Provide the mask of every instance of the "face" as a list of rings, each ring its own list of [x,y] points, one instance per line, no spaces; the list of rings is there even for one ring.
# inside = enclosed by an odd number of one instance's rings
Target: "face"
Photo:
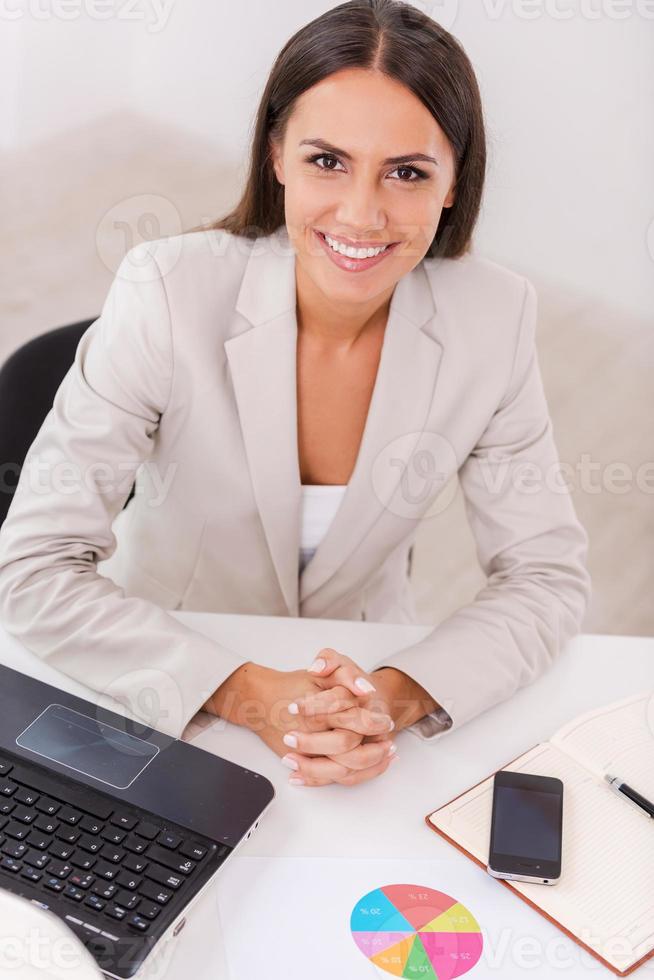
[[[346,69],[330,76],[301,95],[289,120],[282,147],[271,145],[276,178],[285,186],[285,222],[297,256],[298,285],[301,273],[314,294],[320,294],[335,308],[354,303],[363,309],[391,292],[399,279],[421,261],[434,237],[443,208],[454,204],[455,160],[449,141],[429,111],[408,88],[376,71]],[[335,253],[324,237],[325,233],[337,240],[369,247],[393,243],[382,255],[362,258]],[[400,164],[387,158],[404,157]]]

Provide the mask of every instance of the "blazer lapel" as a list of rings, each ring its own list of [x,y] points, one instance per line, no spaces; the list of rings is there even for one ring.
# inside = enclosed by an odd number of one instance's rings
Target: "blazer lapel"
[[[325,586],[366,536],[391,501],[427,423],[443,348],[435,332],[435,305],[422,262],[399,281],[392,296],[377,375],[356,463],[339,509],[315,553],[298,579],[301,507],[301,493],[297,433],[297,341],[295,253],[284,227],[253,245],[236,303],[236,313],[246,318],[250,327],[227,340],[224,346],[229,361],[255,499],[289,615],[299,616],[299,604]],[[384,451],[392,444],[392,465],[384,465]]]

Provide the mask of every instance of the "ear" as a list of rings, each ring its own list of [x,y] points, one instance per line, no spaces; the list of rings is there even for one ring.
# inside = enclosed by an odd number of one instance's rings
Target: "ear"
[[[455,199],[455,195],[454,188],[451,188],[443,203],[443,208],[449,208],[453,206]]]
[[[284,179],[283,166],[281,160],[281,154],[279,153],[279,149],[276,143],[271,140],[269,144],[270,146],[271,158],[275,174],[277,179],[280,184],[284,185]]]

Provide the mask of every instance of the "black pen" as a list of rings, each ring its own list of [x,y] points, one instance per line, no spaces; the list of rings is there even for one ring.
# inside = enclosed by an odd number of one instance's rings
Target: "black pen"
[[[619,793],[625,797],[647,815],[654,819],[654,805],[648,800],[631,787],[616,776],[611,775],[607,773],[604,777],[614,791]]]

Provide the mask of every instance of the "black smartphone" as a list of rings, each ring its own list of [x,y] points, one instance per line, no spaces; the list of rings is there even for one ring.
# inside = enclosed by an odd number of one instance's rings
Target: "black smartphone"
[[[559,880],[561,873],[563,796],[563,782],[558,778],[501,769],[494,777],[491,826],[487,870],[493,877],[553,885]]]

